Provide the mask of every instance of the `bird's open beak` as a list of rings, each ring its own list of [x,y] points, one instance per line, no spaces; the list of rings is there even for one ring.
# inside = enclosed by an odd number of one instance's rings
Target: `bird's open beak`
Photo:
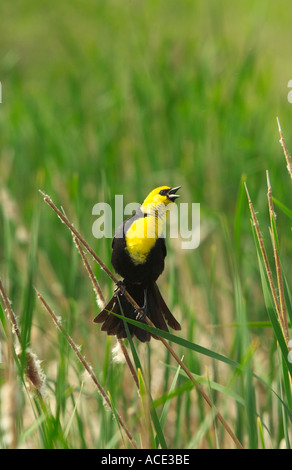
[[[168,199],[171,199],[169,200],[173,201],[177,198],[181,196],[176,194],[176,193],[181,187],[182,186],[178,186],[173,188],[172,188],[168,191],[167,195]]]

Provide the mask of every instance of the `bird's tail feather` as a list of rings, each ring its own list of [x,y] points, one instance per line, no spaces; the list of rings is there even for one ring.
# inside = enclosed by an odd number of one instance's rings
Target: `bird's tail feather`
[[[119,296],[119,301],[114,295],[105,307],[93,321],[96,323],[102,323],[101,331],[106,331],[108,335],[116,335],[119,339],[127,337],[126,329],[123,320],[111,315],[110,312],[116,313],[134,319],[136,318],[135,310],[125,296]],[[161,330],[168,331],[167,323],[172,328],[176,330],[180,330],[181,326],[169,310],[162,296],[156,283],[152,283],[147,288],[147,315],[154,325]],[[133,284],[126,281],[124,281],[126,289],[140,307],[144,304],[144,286],[140,284]],[[151,337],[158,338],[147,331],[128,323],[128,326],[131,336],[135,335],[141,342],[149,341]]]

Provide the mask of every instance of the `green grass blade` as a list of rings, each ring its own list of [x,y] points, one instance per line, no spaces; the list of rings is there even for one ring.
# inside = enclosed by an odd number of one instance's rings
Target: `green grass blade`
[[[125,443],[124,438],[120,424],[119,419],[118,420],[116,409],[114,403],[112,399],[112,397],[109,391],[108,390],[108,394],[112,409],[114,417],[118,426],[118,427],[123,444],[125,448],[127,448],[126,447]]]
[[[288,405],[291,412],[291,386],[287,369],[285,361],[284,360],[282,356],[282,361],[283,382],[283,386],[281,382],[280,383],[280,390],[282,398],[285,392],[286,397],[288,401]],[[282,409],[283,429],[286,446],[287,449],[290,449],[291,447],[289,435],[288,418],[288,416],[286,412],[284,407],[282,405]]]
[[[273,302],[271,293],[269,287],[263,262],[256,234],[255,229],[252,224],[252,231],[254,238],[256,249],[261,281],[264,298],[266,309],[276,336],[279,345],[281,350],[289,372],[292,378],[292,365],[288,359],[288,350],[279,322],[275,306]]]
[[[30,344],[30,338],[31,332],[35,298],[34,285],[34,281],[37,264],[37,244],[39,221],[39,209],[37,206],[33,219],[31,227],[31,232],[32,234],[30,247],[28,257],[27,280],[24,295],[23,307],[21,316],[20,320],[21,340],[21,362],[24,368],[26,359],[26,350]]]
[[[160,417],[160,426],[163,431],[170,405],[170,400],[166,401],[165,401]],[[167,395],[171,394],[174,390],[179,376],[180,368],[182,367],[178,366],[175,376],[171,384],[169,391]],[[156,443],[158,446],[158,436],[155,437]],[[152,404],[155,409],[156,407],[155,402],[152,403]]]
[[[230,365],[234,367],[241,367],[238,363],[229,358],[204,347],[168,332],[159,329],[135,320],[129,318],[123,317],[117,313],[111,312],[111,314],[115,315],[125,321],[130,323],[149,332],[162,337],[170,341],[180,345],[186,348],[220,361]]]
[[[273,197],[273,201],[281,210],[284,214],[286,214],[292,221],[292,211],[288,208],[281,202],[277,199]]]
[[[167,446],[163,432],[163,430],[154,406],[152,398],[147,386],[146,386],[142,372],[139,368],[138,370],[138,378],[140,394],[142,402],[144,413],[144,419],[147,420],[151,418],[154,428],[156,432],[156,438],[152,434],[152,429],[149,422],[145,424],[146,430],[150,425],[150,430],[154,449],[159,447],[159,443],[162,449],[167,449]],[[150,412],[150,416],[148,416],[148,412]]]
[[[257,418],[257,419],[259,435],[262,448],[263,449],[265,449],[266,448],[265,443],[262,424],[260,417]]]
[[[68,422],[64,432],[64,438],[67,439],[73,422],[74,417],[77,411],[77,409],[81,396],[83,388],[84,383],[82,382],[79,394],[77,398],[77,400],[75,404]]]
[[[258,259],[260,270],[261,279],[264,297],[266,308],[276,336],[279,345],[284,359],[286,363],[290,375],[292,378],[292,365],[288,359],[288,354],[289,352],[286,344],[284,338],[277,316],[277,315],[272,299],[271,295],[266,278],[266,276],[262,262],[258,252]]]

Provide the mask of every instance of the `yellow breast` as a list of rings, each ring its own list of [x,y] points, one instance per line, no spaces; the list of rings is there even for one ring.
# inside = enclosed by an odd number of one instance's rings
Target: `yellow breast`
[[[160,218],[153,216],[147,216],[135,220],[127,232],[125,238],[126,243],[126,247],[130,255],[132,260],[136,265],[145,263],[148,255],[151,249],[155,245],[157,238],[161,235],[163,228],[163,222]]]

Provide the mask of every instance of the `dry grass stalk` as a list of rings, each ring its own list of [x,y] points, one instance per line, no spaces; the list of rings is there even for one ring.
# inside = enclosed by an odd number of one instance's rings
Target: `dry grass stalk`
[[[47,311],[50,315],[54,323],[59,330],[64,336],[78,358],[84,368],[89,375],[96,387],[98,391],[107,405],[113,412],[111,404],[108,396],[98,381],[96,376],[92,368],[85,359],[80,352],[78,347],[73,340],[67,333],[62,326],[59,318],[58,318],[40,293],[35,289],[37,295],[43,305]],[[119,422],[121,426],[134,448],[138,448],[136,443],[130,432],[128,430],[123,420],[117,411],[115,409],[115,413]]]
[[[104,297],[98,282],[87,260],[84,252],[78,240],[75,235],[73,235],[73,239],[75,246],[76,246],[81,257],[84,265],[86,269],[92,283],[94,292],[95,292],[97,304],[99,308],[103,308],[106,304]]]
[[[2,282],[0,281],[0,292],[4,303],[6,315],[11,323],[13,329],[7,329],[7,345],[6,376],[6,383],[5,387],[6,391],[6,399],[5,401],[6,405],[1,417],[1,430],[5,435],[4,441],[7,446],[14,449],[18,447],[18,433],[16,415],[18,396],[18,384],[16,380],[16,369],[14,361],[15,348],[14,347],[14,338],[13,331],[20,341],[20,335],[15,315],[13,311],[9,300],[4,289]]]
[[[119,339],[118,341],[122,352],[125,358],[127,364],[129,368],[131,374],[133,378],[138,391],[139,391],[139,387],[138,378],[132,362],[129,355],[126,347],[123,340]]]
[[[46,378],[40,366],[40,362],[36,355],[30,349],[26,349],[25,354],[25,364],[24,377],[26,381],[29,391],[36,394],[39,399],[43,399],[46,394],[45,388]],[[22,356],[21,336],[15,313],[14,312],[11,306],[11,303],[8,298],[1,280],[0,281],[0,291],[5,307],[6,314],[12,325],[12,332],[15,333],[18,342],[17,353],[16,353],[19,358]]]
[[[17,422],[17,412],[19,405],[19,384],[16,378],[16,368],[14,360],[13,341],[11,331],[8,340],[7,374],[6,372],[7,381],[6,385],[7,395],[5,402],[6,404],[4,412],[4,417],[6,414],[6,419],[4,419],[4,423],[5,427],[1,430],[5,432],[5,438],[6,444],[11,448],[15,449],[18,447],[19,437]],[[1,420],[3,424],[3,415]]]
[[[288,151],[283,135],[282,131],[278,117],[277,116],[277,121],[280,137],[280,143],[283,149],[284,155],[286,159],[287,167],[289,173],[292,181],[292,163],[291,158]]]
[[[278,288],[279,296],[279,319],[285,341],[288,347],[289,339],[288,322],[286,304],[285,300],[283,282],[283,278],[281,266],[280,259],[275,236],[276,227],[274,207],[272,197],[272,190],[270,182],[268,170],[266,173],[267,177],[268,195],[267,193],[271,225],[270,232],[273,246],[273,250],[275,261]]]
[[[247,187],[246,183],[244,183],[246,192],[248,199],[252,220],[253,225],[254,225],[259,244],[263,259],[268,279],[273,298],[276,309],[279,319],[281,315],[279,302],[276,289],[273,278],[272,273],[268,259],[262,236],[260,230],[258,221]]]
[[[0,292],[3,299],[4,304],[8,319],[9,319],[12,325],[12,330],[15,334],[17,338],[19,345],[21,344],[21,337],[20,332],[16,318],[11,306],[11,303],[7,296],[3,285],[0,279]]]
[[[228,424],[209,398],[202,388],[188,369],[165,339],[157,335],[161,341],[176,361],[195,385],[200,394],[215,414],[237,447],[243,449],[242,445]],[[52,201],[50,197],[40,190],[39,191],[43,197],[45,202],[51,207],[61,220],[70,230],[86,249],[93,257],[95,261],[97,261],[101,268],[104,270],[114,283],[117,283],[117,279],[100,258],[94,251],[82,236],[56,206]],[[129,302],[130,302],[136,310],[139,306],[127,291],[125,290],[124,294]],[[146,316],[145,320],[148,325],[155,327],[155,326]]]

